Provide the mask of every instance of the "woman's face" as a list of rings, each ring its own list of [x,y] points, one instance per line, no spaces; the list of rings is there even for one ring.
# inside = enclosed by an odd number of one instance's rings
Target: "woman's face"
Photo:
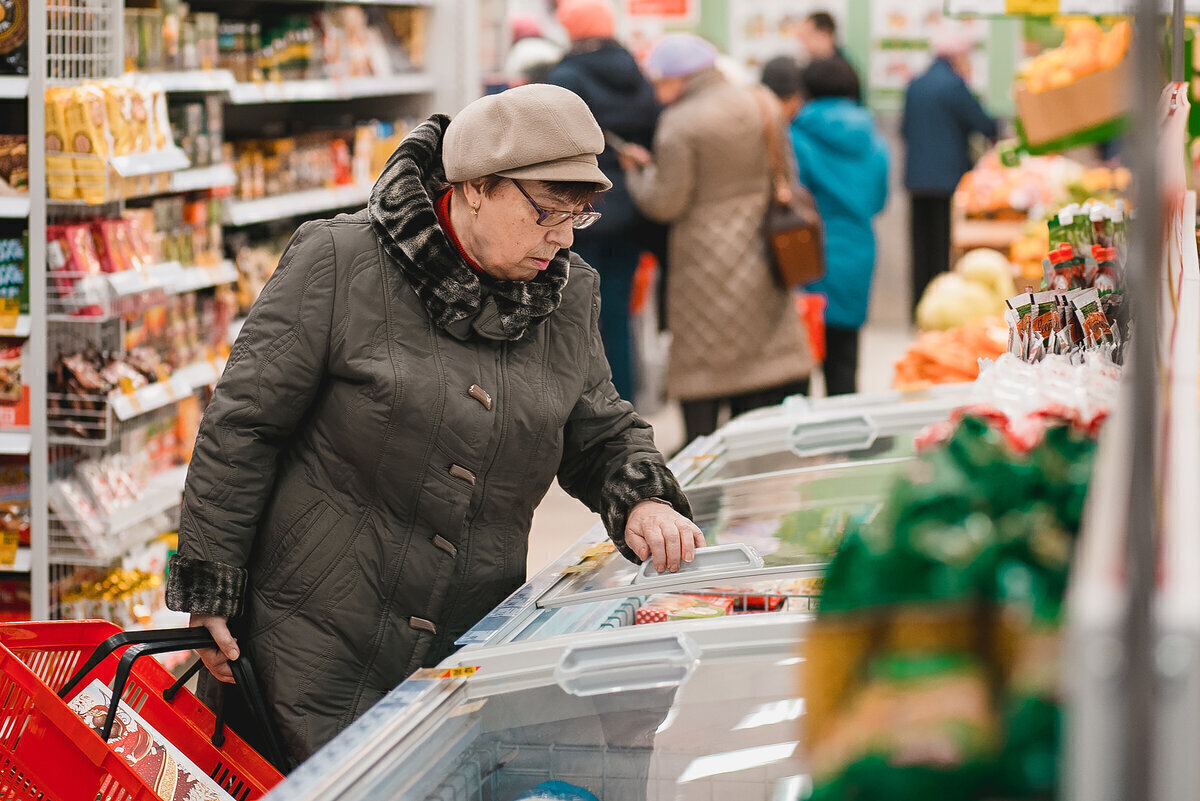
[[[683,77],[670,77],[668,78],[662,78],[654,82],[654,87],[656,98],[660,104],[665,106],[670,105],[677,101],[682,96],[687,80]]]
[[[484,195],[475,182],[467,182],[462,189],[467,205],[478,213],[469,217],[467,230],[458,232],[464,247],[484,272],[500,280],[530,281],[547,268],[560,249],[569,248],[573,242],[573,229],[569,219],[556,226],[549,227],[537,225],[538,213],[511,180],[505,180],[489,195]],[[572,207],[550,194],[543,182],[530,180],[521,182],[525,190],[542,209],[580,212],[584,205]]]

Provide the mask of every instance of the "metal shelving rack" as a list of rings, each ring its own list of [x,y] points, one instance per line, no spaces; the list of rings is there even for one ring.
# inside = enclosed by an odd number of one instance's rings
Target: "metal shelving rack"
[[[27,97],[31,172],[29,200],[0,201],[0,217],[29,217],[30,315],[20,319],[30,330],[28,377],[31,395],[31,427],[27,438],[31,476],[31,547],[28,554],[34,620],[54,615],[56,576],[79,566],[106,567],[155,528],[165,531],[178,507],[185,470],[175,469],[153,479],[137,509],[122,509],[96,524],[106,538],[98,547],[85,547],[67,520],[51,511],[51,483],[65,470],[69,472],[73,456],[99,456],[121,452],[123,435],[169,413],[178,401],[214,383],[224,365],[211,359],[176,371],[170,382],[158,382],[122,398],[95,398],[96,413],[79,419],[72,432],[51,412],[52,399],[47,390],[47,369],[60,351],[90,343],[120,349],[123,333],[122,315],[155,298],[232,281],[237,277],[228,262],[214,268],[186,268],[176,264],[159,265],[147,277],[112,275],[103,313],[81,318],[64,305],[47,271],[46,225],[62,220],[118,214],[126,200],[112,176],[170,170],[169,178],[152,192],[179,193],[232,184],[236,176],[227,164],[189,169],[181,163],[153,165],[147,157],[133,157],[128,165],[101,164],[107,202],[100,205],[48,200],[44,142],[44,95],[47,87],[122,76],[124,69],[124,0],[58,0],[51,4],[33,2],[29,38],[29,78],[0,78],[0,97]],[[167,94],[221,93],[227,108],[279,117],[296,103],[361,103],[373,110],[394,102],[418,117],[437,111],[453,113],[479,94],[473,31],[475,0],[370,0],[360,5],[428,7],[427,49],[429,64],[425,70],[392,78],[240,84],[225,70],[160,73]],[[291,204],[268,198],[229,223],[245,225],[365,205],[366,188],[348,187],[320,197],[304,197]],[[212,0],[195,3],[221,13],[226,7]],[[0,453],[14,449],[6,432],[0,439]]]

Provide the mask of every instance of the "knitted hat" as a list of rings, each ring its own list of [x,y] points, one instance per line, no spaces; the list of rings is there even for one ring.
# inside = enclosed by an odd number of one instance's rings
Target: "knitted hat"
[[[665,36],[653,50],[647,60],[646,71],[652,80],[685,76],[714,65],[718,54],[716,47],[706,40],[693,34],[676,33]]]
[[[615,31],[615,21],[613,9],[609,0],[564,0],[558,9],[557,18],[572,41],[576,41],[593,38],[613,38]]]

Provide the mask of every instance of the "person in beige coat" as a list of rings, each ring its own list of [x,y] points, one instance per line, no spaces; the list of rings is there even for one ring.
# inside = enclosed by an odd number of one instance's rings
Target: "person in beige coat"
[[[725,405],[733,415],[780,402],[790,394],[807,394],[812,355],[790,293],[777,284],[767,260],[763,224],[770,192],[770,175],[761,113],[751,87],[731,84],[716,68],[716,48],[690,33],[665,36],[648,58],[647,71],[665,108],[654,141],[653,155],[633,145],[623,149],[621,157],[632,199],[647,217],[670,225],[668,257],[667,321],[672,334],[668,371],[668,394],[681,402],[688,441],[715,430]],[[786,141],[782,118],[776,117],[782,141]]]

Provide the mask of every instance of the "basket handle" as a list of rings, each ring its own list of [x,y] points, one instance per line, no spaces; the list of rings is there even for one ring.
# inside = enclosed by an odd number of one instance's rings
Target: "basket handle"
[[[203,627],[194,628],[119,632],[100,643],[86,663],[77,671],[59,692],[59,696],[65,700],[72,690],[97,666],[118,649],[127,645],[131,647],[122,655],[116,671],[109,707],[100,736],[106,743],[109,738],[121,698],[135,662],[144,655],[217,647],[209,631]],[[254,672],[247,658],[242,657],[229,662],[236,683],[244,699],[266,735],[267,760],[282,772],[287,772],[292,766],[273,723],[268,713]],[[171,701],[183,684],[197,672],[202,663],[198,661],[171,687],[163,692],[164,700]],[[217,747],[223,740],[223,715],[218,713],[213,742]]]

